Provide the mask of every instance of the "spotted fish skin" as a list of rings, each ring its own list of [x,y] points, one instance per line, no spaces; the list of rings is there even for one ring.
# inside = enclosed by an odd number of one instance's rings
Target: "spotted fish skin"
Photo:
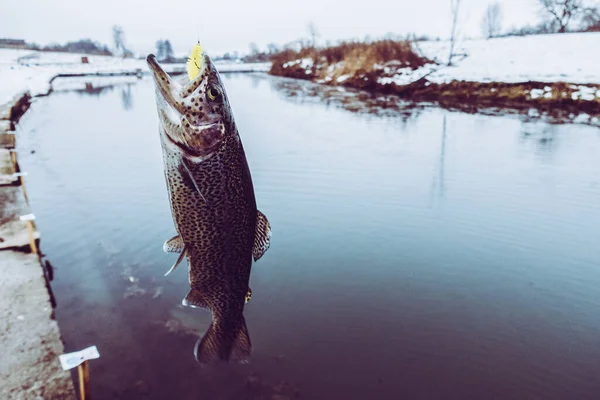
[[[264,228],[257,229],[257,219],[264,217],[257,209],[252,181],[244,150],[222,82],[216,69],[208,57],[204,56],[203,68],[198,77],[182,86],[170,78],[151,55],[147,59],[155,80],[160,133],[165,175],[173,219],[179,238],[174,238],[164,245],[175,251],[181,251],[187,259],[190,291],[182,303],[189,306],[205,308],[211,311],[213,316],[211,326],[195,346],[194,353],[198,362],[207,363],[217,360],[247,361],[252,349],[243,313],[247,294],[253,255],[255,260],[268,248],[270,229],[264,234]]]

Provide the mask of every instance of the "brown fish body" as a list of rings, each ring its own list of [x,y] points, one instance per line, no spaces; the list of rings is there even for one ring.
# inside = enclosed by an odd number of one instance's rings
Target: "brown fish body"
[[[232,289],[241,286],[239,297],[243,300],[246,294],[251,265],[257,212],[252,183],[241,143],[227,145],[213,157],[200,164],[191,165],[181,159],[171,162],[176,156],[170,157],[166,155],[165,167],[167,184],[169,188],[172,213],[176,228],[186,247],[189,263],[188,274],[191,287],[206,290],[216,290],[225,284]],[[214,311],[217,304],[208,303]],[[200,189],[200,193],[196,190],[195,185]]]
[[[213,321],[205,335],[196,343],[195,354],[200,363],[216,360],[245,360],[251,352],[250,340],[243,315],[253,257],[256,261],[268,248],[270,233],[267,219],[257,210],[251,176],[241,141],[218,74],[207,59],[206,79],[212,80],[221,93],[222,103],[213,102],[187,101],[185,97],[166,100],[181,102],[170,107],[187,112],[181,124],[173,123],[172,111],[159,101],[160,130],[165,174],[172,214],[178,235],[165,244],[165,250],[179,252],[187,258],[190,291],[183,301],[184,305],[205,308],[213,313]],[[158,101],[166,90],[159,85],[166,79],[154,69]],[[150,68],[156,68],[157,63],[149,58]],[[201,99],[201,84],[194,92]],[[202,118],[208,119],[211,123],[203,123]],[[185,86],[181,91],[187,94]]]
[[[199,164],[191,164],[164,150],[165,172],[170,198],[172,213],[176,228],[187,250],[189,283],[191,290],[186,300],[186,304],[209,309],[213,313],[215,321],[213,328],[229,332],[241,329],[238,325],[244,320],[242,314],[251,270],[257,211],[252,183],[241,142],[232,140],[226,144],[211,158]]]

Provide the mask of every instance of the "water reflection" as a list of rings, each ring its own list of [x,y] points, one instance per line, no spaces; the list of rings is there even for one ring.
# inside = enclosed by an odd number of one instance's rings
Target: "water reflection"
[[[113,91],[116,88],[120,88],[122,109],[127,110],[131,110],[133,106],[133,96],[131,88],[134,83],[109,83],[87,82],[83,82],[83,88],[74,87],[60,88],[52,91],[56,93],[66,93],[70,92],[78,94],[78,95],[98,97]]]
[[[79,94],[94,96],[98,96],[103,93],[108,91],[112,91],[114,87],[114,85],[101,86],[94,86],[94,84],[90,82],[86,82],[85,84],[85,88],[83,89],[75,89],[74,91]]]
[[[443,115],[443,120],[441,132],[441,140],[437,173],[434,176],[432,183],[432,203],[435,198],[440,199],[444,197],[445,186],[444,169],[445,164],[444,162],[445,158],[446,146],[447,122],[447,115]]]
[[[290,79],[268,79],[271,85],[284,99],[299,104],[314,103],[323,104],[327,108],[332,106],[351,112],[377,117],[396,118],[405,123],[412,119],[418,118],[420,111],[424,109],[426,105],[403,101],[398,96],[373,94],[349,88],[320,85],[305,81]]]
[[[126,84],[121,90],[121,96],[123,108],[125,110],[131,110],[133,106],[133,101],[132,97],[131,84]]]
[[[552,125],[530,120],[454,112],[422,105],[415,109],[350,91],[265,76],[232,74],[224,77],[253,176],[257,200],[273,226],[275,244],[253,269],[250,284],[254,293],[245,315],[255,348],[249,365],[200,370],[189,350],[210,322],[210,313],[186,309],[179,305],[188,283],[185,271],[162,277],[173,260],[161,251],[162,242],[174,235],[163,174],[152,83],[147,79],[91,97],[61,91],[35,102],[22,124],[18,143],[23,168],[28,171],[28,192],[42,235],[42,248],[55,266],[56,313],[68,351],[98,344],[103,357],[92,364],[93,388],[96,398],[259,399],[307,398],[382,399],[413,398],[594,399],[597,395],[600,354],[599,248],[600,224],[600,137],[597,129],[578,125]],[[124,91],[135,106],[124,108]]]
[[[521,141],[523,144],[528,146],[532,144],[537,153],[546,157],[551,157],[557,153],[559,144],[560,145],[558,125],[541,124],[538,122],[532,122],[528,123],[524,123],[521,132]]]
[[[82,96],[87,96],[98,97],[111,92],[116,89],[120,89],[121,99],[121,105],[124,110],[131,110],[133,106],[133,98],[132,87],[142,78],[127,76],[123,77],[119,76],[111,77],[98,77],[88,76],[90,77],[72,78],[59,78],[53,81],[52,88],[52,93],[58,94],[61,93],[75,93]]]

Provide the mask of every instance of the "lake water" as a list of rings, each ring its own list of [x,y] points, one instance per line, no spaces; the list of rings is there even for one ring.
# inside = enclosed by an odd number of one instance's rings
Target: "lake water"
[[[41,247],[56,269],[53,287],[58,304],[56,314],[68,352],[97,344],[102,358],[90,362],[94,398],[161,399],[510,399],[599,399],[600,393],[600,129],[579,125],[553,125],[521,117],[468,114],[427,106],[411,106],[384,98],[264,75],[232,74],[223,77],[246,150],[259,206],[274,227],[271,248],[252,269],[253,298],[244,311],[255,350],[250,364],[200,368],[191,353],[196,339],[209,325],[209,312],[179,306],[188,289],[186,272],[181,267],[168,277],[162,277],[177,255],[162,253],[162,243],[174,234],[163,174],[152,81],[119,79],[104,88],[99,82],[59,81],[54,94],[36,100],[19,126],[19,158],[42,237]]]

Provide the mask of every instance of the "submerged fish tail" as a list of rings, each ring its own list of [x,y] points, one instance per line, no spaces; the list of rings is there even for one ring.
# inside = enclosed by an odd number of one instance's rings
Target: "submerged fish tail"
[[[242,362],[247,361],[252,352],[252,347],[245,320],[242,316],[238,324],[239,328],[235,329],[221,326],[218,322],[213,322],[202,338],[197,341],[194,350],[194,354],[197,361],[202,364],[208,364],[214,361],[231,361]]]

